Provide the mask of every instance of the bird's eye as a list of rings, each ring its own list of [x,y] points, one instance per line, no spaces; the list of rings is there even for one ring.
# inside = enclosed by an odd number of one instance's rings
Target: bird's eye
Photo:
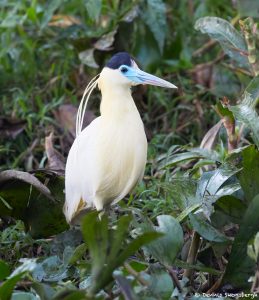
[[[125,73],[129,70],[125,67],[123,67],[119,70],[123,73]]]

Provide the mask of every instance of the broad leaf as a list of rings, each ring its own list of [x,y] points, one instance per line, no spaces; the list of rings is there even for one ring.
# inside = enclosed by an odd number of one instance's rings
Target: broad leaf
[[[7,263],[6,263],[2,260],[0,260],[0,279],[1,281],[6,278],[6,277],[10,275],[10,269]]]
[[[258,232],[255,237],[253,241],[248,246],[247,252],[248,256],[254,260],[256,262],[258,262],[259,258],[259,232]]]
[[[229,242],[229,239],[223,234],[216,229],[211,225],[204,219],[196,215],[192,214],[189,215],[189,216],[191,224],[194,230],[200,234],[203,238],[209,241],[218,242],[220,243]]]
[[[33,278],[37,281],[42,282],[40,281],[51,282],[57,282],[62,280],[66,278],[70,275],[69,272],[68,265],[63,262],[58,256],[52,256],[47,258],[40,263],[37,264],[37,266],[33,272]]]
[[[48,2],[48,4],[44,12],[41,23],[41,29],[43,29],[48,23],[51,19],[56,10],[62,5],[62,0],[54,0],[56,1],[52,1]]]
[[[0,299],[3,300],[10,300],[13,290],[14,289],[17,282],[22,278],[25,273],[26,272],[18,274],[17,275],[10,278],[3,283],[2,284],[0,287]]]
[[[147,8],[146,6],[143,12],[143,17],[144,21],[148,26],[150,30],[153,34],[159,46],[160,51],[162,54],[163,50],[166,32],[165,30],[166,26],[166,8],[164,2],[161,0],[147,0]]]
[[[122,265],[125,260],[136,252],[139,248],[161,236],[161,235],[155,232],[147,232],[126,244],[126,240],[129,224],[133,218],[126,215],[120,218],[116,225],[116,229],[109,229],[108,224],[108,219],[106,215],[98,216],[98,212],[92,212],[83,217],[82,228],[82,233],[88,247],[92,261],[91,284],[88,293],[93,294],[106,286],[113,279],[112,275],[114,270],[121,265]]]
[[[13,290],[14,289],[16,284],[26,273],[26,272],[30,272],[34,270],[36,266],[36,262],[35,264],[36,259],[21,259],[22,265],[21,265],[15,269],[12,273],[7,279],[7,280],[2,283],[0,287],[0,299],[3,300],[9,300],[11,297]]]
[[[189,161],[200,159],[204,159],[213,160],[214,162],[219,161],[220,161],[220,158],[216,151],[211,150],[207,149],[198,148],[195,148],[191,149],[187,152],[173,154],[161,161],[159,168],[171,167],[177,164]]]
[[[218,210],[231,217],[235,223],[239,223],[241,221],[244,214],[244,212],[246,209],[247,208],[243,201],[233,196],[229,195],[219,198],[216,202],[215,205],[216,210]]]
[[[249,17],[258,18],[259,16],[258,6],[258,2],[253,0],[237,0],[237,5],[238,13],[240,16],[241,17]]]
[[[159,261],[159,262],[167,266],[171,266],[176,258],[183,244],[183,232],[181,227],[179,223],[176,219],[171,216],[167,215],[161,215],[157,217],[158,224],[155,228],[157,232],[163,233],[163,236],[155,241],[144,247]]]
[[[235,286],[240,288],[244,288],[249,286],[248,281],[249,277],[253,275],[254,271],[255,263],[247,254],[247,248],[249,240],[259,231],[259,224],[258,220],[259,210],[259,195],[257,195],[251,202],[246,211],[242,220],[239,231],[235,238],[232,248],[225,274],[224,278],[224,282],[230,283]]]
[[[52,300],[54,298],[54,294],[55,292],[53,288],[49,285],[42,283],[35,282],[32,284],[32,288],[36,291],[39,296],[41,300]]]
[[[170,299],[170,297],[173,291],[174,287],[174,285],[170,276],[165,270],[166,269],[159,267],[150,265],[152,266],[149,268],[150,276],[150,284],[148,288],[152,295],[157,297],[159,299]]]
[[[227,21],[223,19],[216,17],[204,17],[197,20],[195,24],[195,30],[199,30],[203,33],[207,33],[211,38],[217,40],[220,44],[226,54],[230,56],[230,57],[243,65],[248,65],[248,60],[246,56],[245,57],[243,53],[247,51],[247,47],[244,39],[240,33]]]
[[[259,151],[253,146],[252,146],[245,148],[242,152],[241,157],[242,155],[242,162],[243,168],[238,177],[240,182],[240,184],[244,192],[245,198],[248,203],[258,194],[259,194]]]
[[[32,293],[28,292],[15,291],[12,295],[11,300],[42,300],[39,297]]]
[[[242,96],[242,98],[241,103],[235,106],[229,106],[229,109],[233,114],[237,120],[242,122],[250,129],[252,133],[252,137],[258,148],[259,146],[259,118],[257,113],[255,109],[255,107],[258,101],[259,95],[259,78],[257,77],[252,80],[252,81]]]
[[[197,187],[197,183],[195,180],[188,178],[175,178],[170,182],[161,184],[162,188],[169,191],[172,195],[172,201],[182,210],[186,209],[187,208],[200,202],[199,199],[197,199],[195,195]]]
[[[227,166],[223,166],[215,170],[203,173],[201,179],[199,180],[196,195],[196,197],[202,201],[202,205],[203,211],[206,217],[209,218],[213,211],[214,210],[212,205],[221,197],[224,195],[230,195],[240,189],[239,185],[234,177],[240,170],[234,167]],[[231,179],[235,182],[226,183]]]
[[[102,4],[102,0],[88,0],[84,2],[89,16],[92,20],[97,20],[99,17],[101,12]]]

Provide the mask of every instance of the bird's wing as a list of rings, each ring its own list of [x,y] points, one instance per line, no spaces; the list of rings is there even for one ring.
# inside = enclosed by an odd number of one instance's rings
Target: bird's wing
[[[69,224],[73,218],[81,211],[87,208],[93,206],[92,194],[91,187],[93,186],[91,181],[95,171],[93,164],[93,157],[94,153],[95,143],[96,136],[101,128],[100,127],[101,122],[100,117],[94,120],[89,126],[85,128],[75,140],[70,150],[67,161],[66,165],[65,184],[65,190],[66,198],[64,208],[64,213]]]

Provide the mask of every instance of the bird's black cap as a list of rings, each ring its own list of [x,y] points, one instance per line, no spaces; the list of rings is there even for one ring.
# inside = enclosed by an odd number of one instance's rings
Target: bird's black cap
[[[126,52],[120,52],[116,54],[112,56],[112,57],[108,62],[106,65],[106,67],[113,69],[118,69],[121,65],[125,65],[130,66],[132,65],[132,60],[133,60],[131,56]]]

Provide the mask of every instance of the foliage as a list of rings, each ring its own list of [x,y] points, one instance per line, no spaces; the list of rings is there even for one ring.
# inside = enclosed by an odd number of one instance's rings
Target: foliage
[[[3,0],[0,4],[0,37],[2,47],[0,51],[0,141],[0,228],[0,299],[186,299],[204,299],[201,293],[218,295],[216,299],[227,299],[227,293],[258,293],[259,171],[258,69],[259,33],[256,13],[258,5],[253,10],[249,0],[227,2],[217,1],[117,0],[25,1]],[[64,199],[64,160],[75,137],[75,117],[77,106],[85,86],[112,54],[119,51],[129,51],[142,68],[175,83],[179,88],[176,94],[169,90],[139,87],[133,90],[134,99],[144,122],[149,143],[148,160],[144,181],[128,196],[108,213],[91,211],[83,217],[80,229],[68,229],[62,210]],[[97,91],[86,115],[85,126],[97,116],[100,96]]]

